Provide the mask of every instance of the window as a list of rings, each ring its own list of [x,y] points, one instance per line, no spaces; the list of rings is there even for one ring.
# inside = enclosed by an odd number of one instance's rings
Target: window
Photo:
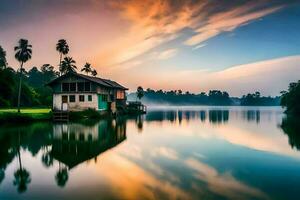
[[[92,101],[92,95],[88,95],[88,101]]]
[[[70,83],[70,91],[75,92],[76,90],[76,83]]]
[[[67,95],[63,95],[62,98],[62,103],[67,103],[68,101],[68,96]]]
[[[75,102],[75,95],[69,95],[69,102]]]
[[[90,91],[91,90],[91,86],[90,82],[86,82],[84,83],[85,87],[84,85],[85,89],[85,91]]]
[[[62,91],[64,92],[68,92],[69,90],[69,83],[62,83]]]
[[[84,95],[79,95],[79,100],[80,102],[84,102],[85,100]]]
[[[120,90],[118,90],[117,93],[117,99],[124,99],[125,97],[124,91]]]
[[[77,90],[81,92],[84,91],[84,82],[78,82],[77,85]]]

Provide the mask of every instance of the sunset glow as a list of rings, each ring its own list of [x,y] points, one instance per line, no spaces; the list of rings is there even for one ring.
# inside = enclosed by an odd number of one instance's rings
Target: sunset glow
[[[25,64],[26,69],[48,63],[58,68],[59,56],[55,48],[56,41],[63,38],[68,41],[70,48],[69,55],[76,61],[79,68],[89,61],[97,70],[99,76],[113,79],[129,87],[130,91],[135,90],[138,85],[148,88],[169,90],[178,89],[194,92],[207,91],[211,89],[220,89],[228,91],[230,95],[237,96],[260,89],[263,95],[279,95],[280,91],[286,89],[290,82],[298,80],[300,75],[299,59],[300,55],[300,39],[299,35],[300,25],[300,6],[297,0],[229,1],[188,0],[184,1],[162,0],[126,0],[122,1],[116,0],[107,1],[97,0],[14,0],[1,0],[0,7],[0,44],[7,52],[8,63],[15,69],[20,66],[14,58],[13,48],[20,38],[27,38],[33,46],[33,58]]]

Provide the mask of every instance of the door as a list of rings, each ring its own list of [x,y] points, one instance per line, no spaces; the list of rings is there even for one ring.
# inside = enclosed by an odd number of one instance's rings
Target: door
[[[107,102],[107,96],[108,95],[98,94],[98,110],[107,110],[108,107]]]
[[[63,95],[62,98],[62,106],[61,110],[66,111],[68,110],[68,96],[67,95]]]

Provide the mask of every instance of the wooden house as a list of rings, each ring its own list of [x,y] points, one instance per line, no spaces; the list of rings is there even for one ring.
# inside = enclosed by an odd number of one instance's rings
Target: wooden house
[[[53,111],[79,111],[89,109],[93,109],[99,111],[108,111],[114,113],[116,112],[118,108],[125,107],[126,103],[126,98],[125,91],[128,89],[114,81],[97,77],[88,76],[83,74],[75,73],[70,72],[57,78],[53,80],[49,83],[47,85],[53,89]]]

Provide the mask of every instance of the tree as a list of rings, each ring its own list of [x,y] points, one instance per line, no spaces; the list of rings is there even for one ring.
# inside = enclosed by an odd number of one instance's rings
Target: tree
[[[137,89],[137,97],[140,101],[141,99],[144,95],[144,91],[142,87],[140,85]]]
[[[96,69],[92,70],[91,74],[93,75],[91,76],[95,76],[94,77],[98,75],[96,74],[98,74],[96,70],[94,70]]]
[[[18,108],[18,112],[20,112],[20,100],[21,96],[22,78],[23,64],[29,60],[32,56],[32,45],[30,45],[26,39],[20,39],[17,46],[16,45],[14,49],[15,51],[15,57],[20,63],[20,73],[19,83],[18,96],[18,102],[17,104]]]
[[[71,72],[76,72],[77,67],[76,67],[75,63],[76,65],[76,61],[71,58],[73,57],[65,57],[63,61],[62,60],[61,69],[61,73],[64,74]]]
[[[85,72],[88,76],[88,73],[91,73],[92,71],[91,64],[90,63],[86,63],[81,70],[81,72]]]
[[[281,101],[281,106],[286,107],[286,112],[295,115],[300,115],[300,80],[296,83],[290,83],[289,88],[287,92],[282,92]]]
[[[6,53],[2,47],[0,45],[0,69],[5,69],[7,66]]]
[[[65,39],[60,39],[56,45],[56,49],[60,54],[59,68],[62,75],[63,72],[61,71],[62,65],[62,57],[63,55],[67,55],[69,51],[69,46],[66,41]]]

